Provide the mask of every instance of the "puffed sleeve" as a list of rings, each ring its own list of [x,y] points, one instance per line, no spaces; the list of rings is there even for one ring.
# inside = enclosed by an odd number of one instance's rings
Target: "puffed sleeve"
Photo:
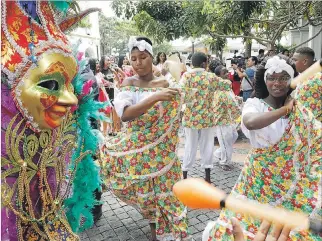
[[[125,107],[127,107],[133,105],[133,92],[127,91],[120,91],[114,100],[114,104],[115,110],[118,116],[121,118],[123,114]]]
[[[261,112],[260,109],[260,103],[258,99],[256,98],[248,98],[243,107],[242,113],[241,128],[246,137],[250,139],[251,137],[252,132],[246,128],[246,127],[243,122],[243,118],[246,114],[251,113],[257,113]]]

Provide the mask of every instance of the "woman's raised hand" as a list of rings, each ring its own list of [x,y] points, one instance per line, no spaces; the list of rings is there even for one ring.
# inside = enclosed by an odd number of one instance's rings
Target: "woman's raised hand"
[[[165,88],[158,92],[154,95],[156,101],[169,101],[174,100],[176,96],[180,94],[179,90],[175,88]]]
[[[287,98],[283,107],[284,109],[285,107],[286,115],[290,115],[289,114],[292,110],[295,104],[295,100],[293,98],[289,97],[290,98]]]

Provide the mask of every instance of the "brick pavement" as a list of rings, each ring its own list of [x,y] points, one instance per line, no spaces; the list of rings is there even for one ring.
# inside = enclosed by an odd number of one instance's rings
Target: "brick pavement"
[[[115,197],[109,190],[102,195],[103,207],[103,215],[99,221],[90,229],[80,234],[81,241],[148,241],[150,236],[150,228],[147,220],[144,220],[140,213]],[[233,165],[233,171],[224,171],[216,165],[211,173],[212,183],[216,186],[229,193],[238,178],[242,165],[242,164],[246,157],[250,147],[246,140],[239,140],[234,144]],[[201,241],[202,233],[208,222],[216,219],[219,215],[219,211],[209,210],[188,210],[189,226],[190,233],[196,241]],[[194,177],[204,177],[204,170],[199,167],[199,161],[200,157],[198,152],[197,157],[197,161],[193,172],[189,172],[187,176]],[[184,145],[182,140],[180,145],[178,154],[180,158],[182,158]]]

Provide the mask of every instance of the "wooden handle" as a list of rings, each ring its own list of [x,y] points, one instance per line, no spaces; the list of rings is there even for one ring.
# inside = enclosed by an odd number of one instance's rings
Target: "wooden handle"
[[[315,63],[302,73],[300,75],[293,79],[290,86],[291,86],[291,88],[295,89],[297,85],[306,80],[310,77],[314,75],[316,73],[322,71],[322,59]]]
[[[295,212],[291,212],[281,208],[274,208],[268,205],[261,204],[252,202],[247,200],[243,200],[230,196],[228,196],[225,203],[225,207],[236,212],[241,213],[248,214],[254,217],[271,222],[280,224],[292,228],[299,228],[307,230],[309,229],[310,223],[309,218],[304,214]]]
[[[212,209],[219,209],[224,206],[228,209],[238,213],[247,214],[257,218],[286,226],[292,228],[300,228],[306,230],[312,229],[310,230],[317,232],[322,232],[322,225],[313,221],[315,220],[309,220],[308,216],[302,213],[288,211],[281,208],[275,208],[267,204],[256,203],[248,200],[240,199],[232,196],[228,196],[221,190],[216,188],[203,180],[199,179],[190,178],[177,182],[173,187],[173,192],[178,199],[185,205],[191,208]]]

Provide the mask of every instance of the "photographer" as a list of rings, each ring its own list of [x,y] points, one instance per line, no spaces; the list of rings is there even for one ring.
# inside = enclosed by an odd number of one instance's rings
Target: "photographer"
[[[237,69],[240,68],[241,68],[241,64],[239,63],[238,59],[232,59],[231,61],[231,65],[233,69],[233,71],[229,73],[229,78],[232,82],[232,88],[235,95],[238,96],[240,95],[240,91],[241,79],[238,74]]]
[[[243,99],[244,102],[250,97],[253,91],[254,87],[254,78],[256,70],[256,66],[258,62],[257,57],[253,56],[251,56],[247,61],[247,67],[245,72],[242,68],[237,68],[236,70],[238,74],[239,77],[242,78],[241,87]]]

